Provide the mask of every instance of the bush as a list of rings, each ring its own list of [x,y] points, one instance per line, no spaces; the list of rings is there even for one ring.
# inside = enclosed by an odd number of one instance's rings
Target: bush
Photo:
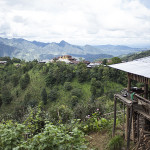
[[[1,96],[2,100],[2,103],[6,104],[10,104],[12,100],[12,96],[10,92],[7,88],[4,88],[2,91],[2,98]]]
[[[1,149],[6,150],[11,150],[19,145],[22,141],[23,139],[24,141],[24,134],[22,133],[26,133],[25,129],[26,131],[25,125],[14,123],[13,123],[10,121],[3,123],[0,124],[0,149],[3,150]]]
[[[20,82],[20,86],[23,91],[26,87],[27,87],[30,82],[30,78],[29,74],[26,73],[24,77],[22,78],[21,78]]]
[[[18,76],[14,74],[11,79],[14,87],[16,87],[18,85],[19,81],[19,77]]]
[[[47,93],[45,88],[43,88],[41,94],[42,100],[45,106],[47,103]]]
[[[123,138],[119,135],[118,135],[114,137],[109,141],[108,145],[108,149],[111,150],[121,150],[121,149],[123,145]]]
[[[72,107],[76,106],[76,105],[78,102],[78,97],[76,96],[72,96],[71,99],[71,105]]]
[[[50,90],[50,93],[48,94],[48,98],[52,101],[55,101],[57,99],[58,95],[58,93],[56,89],[54,89]]]
[[[64,88],[66,91],[70,91],[72,88],[71,83],[69,82],[65,82],[64,87]]]
[[[50,112],[50,120],[54,122],[60,122],[65,123],[73,118],[73,111],[65,105],[59,105],[61,106],[56,106],[51,108],[49,112]]]
[[[81,93],[81,89],[77,88],[73,88],[75,89],[72,89],[71,94],[73,96],[75,96],[79,98],[80,96],[81,98],[82,91]]]

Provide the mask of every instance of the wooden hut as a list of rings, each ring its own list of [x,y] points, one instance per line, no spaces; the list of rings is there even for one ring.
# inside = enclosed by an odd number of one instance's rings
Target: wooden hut
[[[125,137],[127,141],[127,150],[129,150],[130,146],[130,140],[133,140],[136,144],[136,145],[135,149],[150,150],[150,99],[149,101],[150,94],[148,88],[150,84],[150,57],[146,57],[144,58],[139,59],[132,61],[123,63],[110,65],[108,66],[110,67],[127,72],[128,82],[127,89],[125,94],[115,94],[114,97],[115,97],[114,104],[114,119],[113,132],[113,136],[115,135],[116,119],[116,105],[117,101],[121,101],[126,109],[126,116],[125,133]],[[133,80],[144,84],[144,88],[133,88],[132,89],[131,84]]]

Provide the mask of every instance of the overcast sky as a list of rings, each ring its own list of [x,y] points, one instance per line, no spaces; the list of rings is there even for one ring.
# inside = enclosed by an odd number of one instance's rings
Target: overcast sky
[[[46,42],[60,42],[62,39],[72,44],[84,45],[87,44],[95,45],[108,44],[132,45],[136,46],[143,45],[150,45],[150,0],[0,0],[0,37],[15,38],[24,38],[28,40],[36,40]]]

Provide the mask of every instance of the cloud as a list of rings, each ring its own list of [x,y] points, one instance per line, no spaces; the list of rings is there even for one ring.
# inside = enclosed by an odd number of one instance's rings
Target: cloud
[[[18,37],[25,38],[31,40],[38,40],[48,42],[58,42],[62,40],[65,40],[73,44],[126,44],[135,44],[140,42],[143,44],[150,43],[150,5],[144,0],[79,0],[31,0],[12,0],[0,0],[0,7],[1,5],[0,14],[0,36],[11,37]]]

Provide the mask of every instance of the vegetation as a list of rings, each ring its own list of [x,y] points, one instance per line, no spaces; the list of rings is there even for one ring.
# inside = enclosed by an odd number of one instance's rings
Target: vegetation
[[[13,58],[13,60],[7,57],[2,60],[9,60],[9,63],[5,65],[0,65],[0,78],[2,82],[0,84],[0,122],[0,149],[17,149],[21,150],[32,149],[38,149],[42,150],[49,149],[87,149],[87,145],[85,141],[84,134],[87,134],[91,132],[98,132],[105,131],[109,133],[112,126],[112,119],[108,120],[102,116],[105,113],[113,112],[113,94],[122,90],[127,82],[125,73],[102,65],[88,69],[85,64],[81,63],[77,65],[67,64],[60,62],[45,64],[40,64],[35,60],[31,62],[27,62]],[[119,104],[117,104],[118,110],[122,108]]]
[[[139,53],[130,54],[121,58],[123,61],[132,61],[132,60],[141,58],[150,56],[150,50],[146,50],[148,51],[139,52]]]
[[[108,149],[111,150],[120,150],[122,148],[123,142],[123,138],[119,135],[118,135],[114,137],[109,141],[108,145]]]

